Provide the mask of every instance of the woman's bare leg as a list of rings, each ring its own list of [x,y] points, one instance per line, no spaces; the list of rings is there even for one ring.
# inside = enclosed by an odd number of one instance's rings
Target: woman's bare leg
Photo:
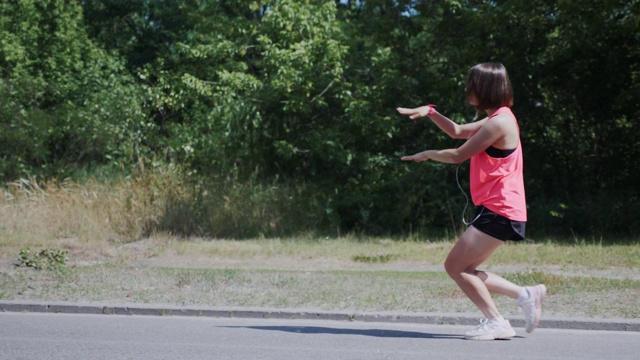
[[[521,293],[522,287],[516,285],[495,274],[477,270],[478,266],[485,262],[503,242],[484,233],[471,226],[464,233],[451,251],[445,263],[445,268],[447,272],[469,298],[482,312],[486,318],[496,318],[501,316],[494,303],[490,293],[493,292],[515,298]]]
[[[475,269],[475,273],[485,284],[490,292],[507,296],[516,300],[520,294],[524,291],[524,288],[509,281],[494,273],[482,270],[478,270],[477,268],[489,258],[491,254],[489,254],[484,258],[479,260],[470,266],[471,269]]]
[[[487,288],[490,292],[499,294],[507,296],[514,299],[518,299],[518,297],[524,290],[524,288],[513,283],[505,279],[494,273],[483,271],[476,270],[475,272],[478,277],[484,282]]]

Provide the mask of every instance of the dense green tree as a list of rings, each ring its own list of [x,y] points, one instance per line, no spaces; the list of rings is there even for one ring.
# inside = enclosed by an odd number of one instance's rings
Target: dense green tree
[[[401,155],[424,149],[459,146],[426,120],[412,121],[396,114],[395,107],[434,103],[456,122],[471,122],[475,110],[465,103],[463,91],[468,67],[483,61],[501,61],[509,70],[516,96],[514,110],[520,121],[526,161],[525,172],[532,233],[630,234],[637,230],[640,143],[637,139],[640,113],[639,54],[640,0],[563,1],[539,0],[483,1],[357,0],[255,0],[184,0],[19,0],[0,3],[0,171],[6,180],[28,173],[61,174],[65,169],[103,164],[172,163],[184,169],[196,182],[213,183],[224,178],[304,188],[309,211],[318,216],[314,226],[380,233],[403,233],[411,229],[460,230],[459,217],[465,202],[456,182],[456,167],[432,163],[409,165],[398,160]],[[466,189],[467,164],[461,165],[457,177]]]
[[[537,171],[533,175],[537,191],[556,200],[552,206],[559,225],[579,233],[604,234],[614,232],[628,233],[635,228],[636,219],[640,214],[638,186],[640,174],[636,169],[640,166],[640,143],[637,136],[640,132],[640,87],[638,78],[640,59],[640,1],[559,1],[551,14],[554,27],[547,33],[548,43],[539,61],[541,76],[536,78],[542,97],[536,126],[532,127],[531,140],[535,142],[534,151],[549,156],[533,155],[532,167]]]
[[[137,89],[132,81],[126,77],[119,62],[94,46],[84,31],[82,9],[77,1],[53,0],[41,1],[22,0],[0,3],[0,115],[0,174],[6,180],[32,172],[54,175],[77,164],[102,163],[119,159],[131,160],[134,154],[132,133],[142,115]]]

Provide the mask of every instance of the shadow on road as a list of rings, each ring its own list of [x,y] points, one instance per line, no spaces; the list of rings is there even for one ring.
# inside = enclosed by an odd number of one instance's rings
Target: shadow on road
[[[415,332],[392,330],[368,329],[352,329],[334,328],[322,327],[300,326],[226,326],[229,328],[244,328],[271,331],[278,331],[303,334],[326,334],[349,335],[356,335],[389,338],[415,338],[438,339],[462,339],[462,335],[424,333],[420,332]]]

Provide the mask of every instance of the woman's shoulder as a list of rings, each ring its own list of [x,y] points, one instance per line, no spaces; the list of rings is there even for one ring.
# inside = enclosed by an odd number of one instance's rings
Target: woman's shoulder
[[[509,107],[503,107],[494,112],[490,118],[495,122],[510,124],[517,123],[517,119]]]
[[[519,126],[517,120],[514,115],[509,108],[500,108],[503,109],[507,109],[507,111],[502,111],[493,115],[487,125],[491,125],[490,129],[495,132],[503,134],[506,138],[510,138],[514,139],[519,137]],[[509,148],[513,148],[512,143],[508,144],[503,144]]]
[[[498,109],[490,116],[491,118],[501,116],[507,116],[512,118],[515,119],[515,116],[512,111],[509,107],[508,107],[505,106]]]

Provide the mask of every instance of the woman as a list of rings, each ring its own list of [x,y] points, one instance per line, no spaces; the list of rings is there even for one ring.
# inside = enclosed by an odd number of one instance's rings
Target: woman
[[[507,72],[503,65],[498,63],[482,63],[470,68],[465,91],[467,100],[479,112],[486,112],[487,118],[469,124],[459,125],[437,112],[433,104],[412,109],[398,108],[398,112],[413,119],[428,117],[443,131],[451,137],[468,140],[458,148],[439,150],[429,150],[401,158],[401,160],[419,162],[429,160],[456,164],[471,158],[470,177],[470,189],[473,202],[478,208],[476,216],[450,252],[445,262],[445,270],[475,305],[481,310],[485,317],[478,327],[464,334],[466,339],[485,340],[509,338],[516,335],[508,320],[504,319],[494,304],[490,292],[505,295],[517,300],[520,307],[524,310],[527,334],[532,332],[539,323],[542,303],[546,293],[546,287],[542,285],[522,287],[512,283],[493,273],[478,270],[479,266],[487,260],[496,249],[506,241],[519,241],[524,239],[527,216],[522,168],[523,162],[518,123],[510,108],[513,104],[513,92]]]

